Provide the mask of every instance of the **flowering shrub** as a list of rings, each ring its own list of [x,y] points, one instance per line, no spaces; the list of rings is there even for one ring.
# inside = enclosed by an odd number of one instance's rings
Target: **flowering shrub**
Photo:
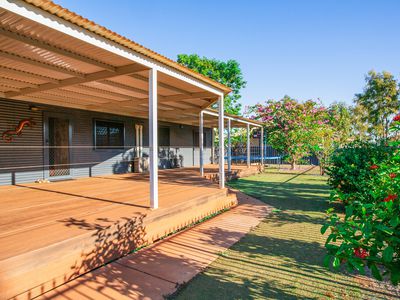
[[[372,144],[359,143],[338,151],[333,157],[333,165],[329,170],[330,178],[329,182],[333,189],[331,200],[345,202],[345,215],[343,219],[330,208],[328,221],[321,229],[322,235],[328,230],[331,230],[326,242],[328,253],[325,259],[326,264],[332,263],[335,268],[345,265],[350,270],[358,270],[362,275],[368,266],[374,277],[380,280],[385,276],[389,277],[393,284],[397,285],[400,280],[400,148],[400,142],[393,140],[386,143]],[[400,128],[400,116],[396,116],[393,121],[392,130],[398,132]]]
[[[270,100],[263,104],[257,104],[253,107],[249,107],[247,114],[251,114],[254,119],[264,122],[269,144],[273,146],[274,149],[287,154],[286,159],[291,165],[293,170],[302,158],[309,155],[311,151],[311,144],[314,134],[314,128],[321,127],[330,121],[326,118],[321,116],[326,113],[326,108],[312,100],[301,103],[296,100],[286,96],[278,101]]]

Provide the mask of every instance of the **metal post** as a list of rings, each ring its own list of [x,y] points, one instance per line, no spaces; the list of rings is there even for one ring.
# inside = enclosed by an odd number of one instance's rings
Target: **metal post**
[[[220,94],[218,102],[218,110],[219,108],[218,116],[218,120],[219,128],[218,126],[219,134],[219,186],[221,189],[225,187],[225,180],[224,159],[224,96]]]
[[[211,131],[212,135],[211,148],[211,164],[214,164],[215,162],[215,130],[212,126]]]
[[[158,126],[157,103],[157,70],[153,69],[150,69],[149,74],[149,154],[150,188],[150,206],[153,210],[158,208]]]
[[[250,167],[250,126],[248,122],[247,125],[247,167]]]
[[[204,147],[203,142],[204,140],[203,135],[204,137],[203,128],[203,113],[201,110],[199,117],[199,149],[200,171],[200,175],[203,176],[204,176],[204,160],[203,155]]]
[[[231,120],[232,119],[228,118],[227,126],[227,130],[228,146],[227,152],[228,168],[228,173],[232,172],[231,171]]]
[[[140,142],[139,151],[139,157],[142,158],[143,154],[143,125],[140,125],[139,130],[139,144]]]
[[[264,130],[262,126],[261,129],[261,138],[260,136],[261,140],[261,168],[263,171],[264,165]]]
[[[140,157],[140,147],[139,136],[140,132],[139,134],[139,129],[140,125],[136,124],[135,125],[135,134],[136,152],[135,157]]]

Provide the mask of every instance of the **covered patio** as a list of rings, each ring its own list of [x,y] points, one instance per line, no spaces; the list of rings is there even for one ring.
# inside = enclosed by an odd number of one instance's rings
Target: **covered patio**
[[[46,105],[136,117],[148,119],[149,170],[150,176],[150,206],[157,209],[159,200],[158,185],[158,121],[165,121],[182,124],[198,125],[200,111],[218,101],[220,141],[224,139],[223,104],[223,96],[230,92],[229,88],[182,66],[138,44],[57,5],[47,1],[9,1],[5,0],[1,2],[0,15],[0,96],[6,99],[22,100],[32,103],[32,109],[39,111],[45,110]],[[220,167],[220,178],[224,178],[224,169]],[[224,188],[224,181],[220,180],[220,188]],[[220,164],[224,163],[222,154]],[[224,151],[221,145],[220,154]]]
[[[32,298],[52,288],[124,255],[137,248],[155,241],[206,216],[234,205],[237,200],[235,195],[229,195],[227,189],[219,189],[217,184],[198,175],[198,170],[193,168],[163,170],[159,171],[159,191],[160,201],[158,210],[149,210],[149,177],[138,174],[110,175],[59,182],[36,184],[23,184],[0,187],[2,206],[0,214],[0,283],[1,299],[8,299],[23,292],[25,298]],[[211,165],[205,167],[208,174],[219,170]]]
[[[173,61],[51,2],[42,0],[28,0],[24,1],[0,0],[0,106],[6,113],[1,115],[2,137],[0,144],[0,171],[9,170],[12,185],[0,186],[1,211],[0,220],[0,299],[19,298],[31,299],[86,272],[94,269],[214,213],[236,205],[237,200],[225,187],[225,154],[224,143],[218,143],[218,165],[206,165],[204,161],[204,128],[218,127],[219,141],[224,141],[228,125],[228,145],[231,125],[247,126],[249,139],[249,126],[261,126],[256,122],[224,114],[224,96],[230,92],[229,88],[180,65]],[[148,124],[145,134],[147,145],[143,142],[143,126],[131,122],[120,130],[131,143],[123,144],[120,152],[134,148],[140,159],[144,148],[148,148],[148,172],[117,175],[93,175],[92,170],[102,164],[113,149],[97,149],[96,138],[90,135],[95,119],[90,113],[97,113],[119,119],[125,117]],[[159,122],[168,122],[177,126],[188,125],[198,127],[200,155],[197,168],[179,168],[171,170],[159,170]],[[90,171],[80,176],[64,178],[60,181],[46,180],[53,166],[49,161],[49,152],[52,148],[70,151],[88,149],[100,158],[98,162],[90,157],[82,164],[89,164]],[[87,123],[72,118],[70,123],[65,123],[64,128],[68,136],[63,144],[53,146],[49,141],[48,113],[55,115],[73,115],[77,111]],[[35,123],[31,131],[17,132],[15,121]],[[64,152],[67,157],[77,159],[86,156],[78,152]],[[229,146],[227,172],[243,168],[231,166]],[[217,183],[203,177],[213,177],[217,173],[219,179]],[[0,184],[8,183],[0,175]],[[219,110],[207,109],[216,104]],[[74,165],[67,158],[66,165]]]

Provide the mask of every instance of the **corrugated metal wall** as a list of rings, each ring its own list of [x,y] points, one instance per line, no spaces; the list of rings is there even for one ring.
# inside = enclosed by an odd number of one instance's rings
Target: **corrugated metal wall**
[[[6,143],[0,136],[0,185],[7,185],[16,183],[33,181],[39,178],[43,178],[43,151],[42,147],[43,139],[43,133],[42,112],[38,111],[34,112],[29,109],[29,105],[25,103],[0,100],[0,134],[7,130],[13,130],[21,120],[25,119],[32,118],[36,124],[33,128],[25,127],[21,135],[16,137],[12,143]]]
[[[32,182],[38,179],[43,179],[45,175],[43,166],[49,164],[44,160],[43,143],[43,126],[44,115],[50,115],[54,113],[62,113],[69,117],[72,124],[71,171],[72,177],[85,177],[116,173],[123,173],[129,171],[129,162],[134,158],[135,130],[135,124],[143,124],[143,131],[144,155],[148,155],[148,121],[146,120],[108,114],[62,108],[50,106],[40,106],[41,111],[30,111],[30,103],[4,99],[0,99],[0,133],[15,128],[22,119],[32,118],[37,124],[32,128],[25,128],[21,136],[16,137],[12,143],[5,143],[1,138],[0,143],[0,185],[16,184],[26,182]],[[163,152],[169,154],[160,157],[160,168],[166,168],[170,166],[169,160],[171,155],[176,155],[185,167],[198,165],[198,148],[194,148],[193,137],[193,132],[198,131],[198,127],[160,122],[160,126],[166,126],[170,128],[170,147]],[[119,121],[125,123],[125,149],[94,149],[93,144],[94,139],[93,135],[94,119]],[[205,129],[207,139],[205,147],[205,163],[209,163],[211,155],[211,129]]]

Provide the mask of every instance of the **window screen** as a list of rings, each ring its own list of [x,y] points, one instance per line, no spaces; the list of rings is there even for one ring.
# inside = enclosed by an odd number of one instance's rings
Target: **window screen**
[[[124,124],[122,123],[105,121],[95,120],[95,148],[122,148],[124,145]]]

